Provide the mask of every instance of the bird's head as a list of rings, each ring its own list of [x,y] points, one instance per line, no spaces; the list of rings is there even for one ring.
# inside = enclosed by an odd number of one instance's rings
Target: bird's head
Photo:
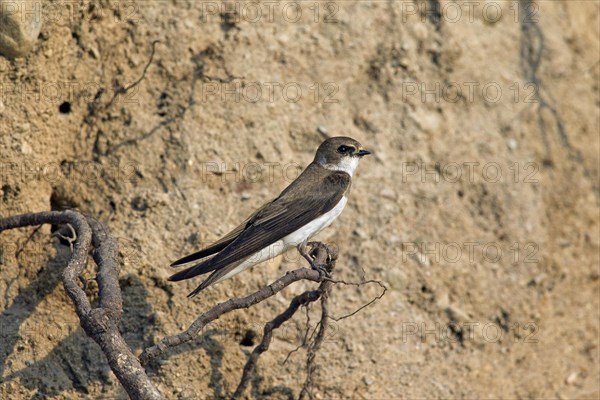
[[[370,151],[363,149],[361,144],[357,141],[349,137],[333,137],[324,141],[318,148],[314,161],[320,165],[328,169],[347,172],[351,176],[356,168],[360,159],[364,156],[370,154]]]

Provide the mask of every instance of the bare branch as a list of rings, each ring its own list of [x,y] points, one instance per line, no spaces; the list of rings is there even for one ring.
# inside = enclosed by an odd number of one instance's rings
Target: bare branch
[[[62,278],[65,290],[73,302],[82,327],[88,336],[98,343],[106,356],[110,367],[132,399],[164,399],[147,375],[138,360],[133,354],[118,330],[118,325],[122,311],[121,291],[118,283],[117,243],[107,235],[100,236],[106,230],[97,223],[87,219],[80,214],[72,211],[52,211],[27,214],[0,219],[0,232],[10,229],[47,223],[54,224],[70,224],[76,234],[77,239],[74,245],[72,257],[62,274]],[[95,247],[94,258],[98,266],[97,279],[100,290],[100,307],[92,308],[90,302],[82,288],[76,283],[86,266],[88,252],[93,242]]]
[[[305,307],[306,319],[305,326],[306,326],[304,334],[302,339],[302,343],[300,344],[295,348],[289,352],[283,362],[283,364],[286,364],[289,359],[294,353],[298,351],[308,343],[309,334],[310,330],[310,319],[309,304],[306,304]]]
[[[328,308],[328,297],[329,291],[333,283],[329,280],[324,282],[329,284],[328,290],[323,293],[321,297],[321,318],[319,324],[319,329],[313,342],[309,347],[307,354],[306,369],[307,375],[298,398],[303,399],[308,395],[312,400],[314,397],[313,392],[314,383],[313,378],[314,374],[317,369],[317,365],[315,363],[316,353],[320,348],[324,339],[326,330],[328,326],[328,317],[329,313]]]
[[[306,291],[299,295],[294,297],[286,310],[275,318],[266,324],[264,328],[263,338],[260,344],[256,346],[246,363],[241,380],[231,399],[238,399],[247,387],[256,368],[258,359],[262,353],[268,350],[274,330],[278,328],[285,322],[292,318],[300,306],[309,304],[321,298],[322,302],[325,306],[322,311],[326,314],[326,304],[327,294],[333,285],[330,281],[323,281],[317,290],[310,291]],[[323,244],[314,242],[310,244],[313,247],[309,253],[302,251],[311,265],[315,265],[316,269],[323,269],[329,272],[333,270],[337,256],[338,254]],[[326,315],[325,318],[325,323],[321,325],[322,329],[318,332],[321,336],[310,349],[316,352],[322,340],[326,326]],[[314,260],[309,257],[314,254]],[[312,360],[308,365],[312,365]]]
[[[123,303],[119,282],[118,244],[101,222],[72,211],[52,211],[22,215],[0,219],[0,232],[9,229],[47,223],[66,226],[71,232],[71,237],[65,237],[72,247],[72,257],[61,275],[65,289],[73,302],[82,327],[88,336],[98,343],[106,357],[110,367],[132,399],[164,399],[141,366],[163,353],[168,349],[193,340],[207,324],[234,310],[251,307],[274,295],[296,281],[304,279],[320,283],[318,289],[304,292],[293,299],[287,309],[265,325],[261,343],[254,349],[246,363],[241,379],[233,398],[242,396],[256,369],[259,356],[269,349],[274,330],[293,317],[300,307],[321,299],[321,317],[314,338],[306,332],[304,342],[309,344],[306,363],[307,375],[299,397],[313,397],[313,377],[316,370],[315,357],[323,342],[329,319],[328,304],[329,293],[334,284],[340,283],[358,285],[374,282],[385,288],[382,294],[353,313],[338,320],[354,314],[383,296],[386,289],[379,281],[366,281],[358,284],[330,279],[337,257],[337,249],[318,242],[309,242],[310,252],[303,251],[306,258],[315,269],[302,268],[289,272],[271,284],[246,297],[231,299],[217,305],[196,319],[187,330],[177,335],[163,338],[159,343],[144,350],[139,359],[135,357],[118,330],[118,326],[123,312]],[[97,266],[96,279],[99,289],[99,306],[94,309],[78,282],[86,266],[90,250]]]
[[[142,364],[146,364],[151,360],[163,353],[168,349],[177,346],[195,339],[195,338],[207,324],[217,319],[227,312],[243,308],[248,308],[274,295],[294,282],[304,279],[317,282],[321,280],[318,272],[314,270],[306,268],[300,268],[287,273],[273,283],[250,295],[242,298],[236,298],[228,300],[215,306],[195,320],[187,330],[177,335],[165,337],[157,344],[144,350],[140,357]]]
[[[380,281],[376,280],[368,280],[357,283],[355,282],[348,282],[341,280],[334,280],[327,278],[326,279],[335,284],[341,284],[355,286],[359,287],[363,285],[371,283],[375,283],[383,289],[381,294],[377,296],[354,311],[341,317],[328,317],[336,322],[354,315],[377,301],[383,297],[387,291],[387,287]]]
[[[232,400],[240,397],[248,385],[256,368],[257,362],[261,354],[268,350],[270,343],[272,339],[273,331],[278,328],[292,317],[300,306],[313,302],[319,299],[325,289],[323,286],[328,282],[323,282],[318,290],[310,291],[306,291],[299,295],[294,297],[287,309],[275,318],[267,323],[264,328],[263,337],[260,344],[255,347],[248,360],[244,368],[242,377],[238,386],[235,392],[232,396]]]
[[[77,239],[77,235],[74,229],[71,224],[65,224],[65,225],[69,230],[70,236],[67,236],[62,233],[58,230],[52,234],[58,237],[68,243],[71,251],[72,253],[74,250],[74,243],[75,243]]]

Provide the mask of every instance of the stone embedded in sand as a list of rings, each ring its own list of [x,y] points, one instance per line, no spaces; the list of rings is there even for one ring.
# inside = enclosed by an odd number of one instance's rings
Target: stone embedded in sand
[[[30,0],[0,0],[0,54],[10,58],[23,57],[31,50],[39,34],[41,27],[41,2]]]

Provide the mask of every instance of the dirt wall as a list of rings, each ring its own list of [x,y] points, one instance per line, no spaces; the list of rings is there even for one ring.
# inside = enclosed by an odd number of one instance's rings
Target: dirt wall
[[[379,279],[390,289],[381,300],[351,318],[334,323],[318,358],[318,398],[491,398],[599,398],[599,106],[599,5],[597,1],[482,2],[412,1],[267,2],[151,1],[141,3],[44,1],[43,24],[38,42],[29,56],[12,61],[0,57],[0,215],[74,207],[99,219],[119,238],[123,266],[120,274],[126,308],[122,329],[131,345],[138,350],[182,329],[215,303],[256,290],[304,262],[293,251],[189,299],[185,297],[200,281],[167,282],[172,261],[220,237],[279,192],[313,159],[315,149],[326,136],[353,136],[374,154],[360,163],[345,213],[318,238],[340,247],[337,276],[346,280]],[[121,398],[125,395],[96,345],[80,330],[73,308],[60,283],[60,272],[69,257],[69,248],[50,238],[50,227],[3,233],[0,237],[1,398]],[[220,398],[234,391],[251,347],[245,338],[261,335],[261,326],[282,310],[293,296],[312,285],[302,282],[255,308],[234,313],[211,325],[196,342],[164,357],[149,370],[167,398]],[[304,379],[305,352],[299,350],[284,364],[287,353],[300,345],[307,318],[303,312],[276,334],[271,350],[262,358],[249,398],[283,398],[297,394]],[[378,286],[336,286],[330,300],[334,316],[346,315],[379,294]],[[93,299],[98,287],[90,280],[87,289]],[[85,279],[93,277],[91,262]]]

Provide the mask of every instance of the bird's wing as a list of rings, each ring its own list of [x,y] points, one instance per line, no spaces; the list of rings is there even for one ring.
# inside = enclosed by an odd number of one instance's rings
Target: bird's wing
[[[325,173],[313,174],[302,181],[302,185],[294,185],[298,180],[294,181],[280,196],[257,213],[237,237],[214,257],[204,262],[173,275],[168,279],[175,281],[190,278],[213,269],[215,272],[189,295],[194,295],[231,271],[248,257],[299,229],[313,220],[329,211],[338,204],[350,185],[350,177],[346,172],[329,171]]]
[[[261,211],[271,203],[267,203],[256,211],[236,228],[208,247],[177,260],[172,263],[170,267],[177,267],[190,262],[199,260],[206,257],[214,254],[222,250],[235,240],[247,226],[250,221]],[[208,270],[204,272],[211,272]]]

